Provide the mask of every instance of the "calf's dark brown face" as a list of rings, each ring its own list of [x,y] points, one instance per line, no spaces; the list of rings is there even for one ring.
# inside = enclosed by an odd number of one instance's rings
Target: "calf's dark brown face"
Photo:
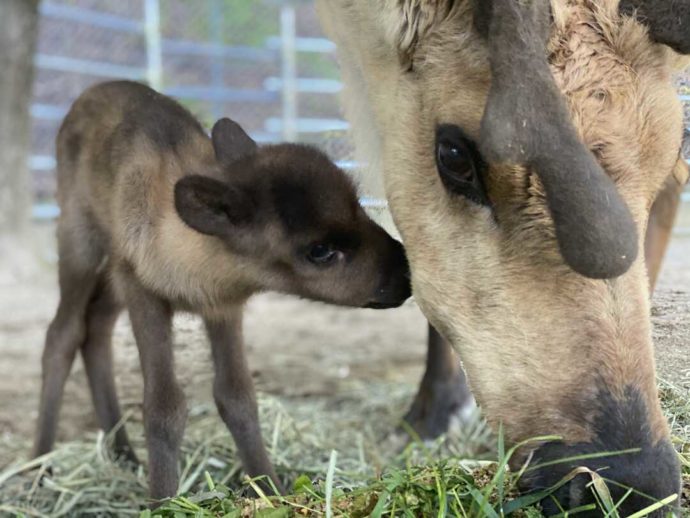
[[[217,122],[212,134],[219,168],[209,176],[191,175],[180,180],[175,187],[175,201],[178,214],[187,225],[224,243],[229,253],[253,264],[255,287],[295,294],[311,299],[348,306],[378,308],[397,307],[411,295],[408,265],[403,247],[368,217],[359,204],[355,189],[348,176],[322,153],[308,145],[284,144],[258,148],[237,124],[225,119]]]

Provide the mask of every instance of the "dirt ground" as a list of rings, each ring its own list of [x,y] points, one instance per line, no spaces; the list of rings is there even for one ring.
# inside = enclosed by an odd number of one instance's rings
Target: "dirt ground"
[[[268,294],[252,298],[246,311],[245,334],[250,364],[260,391],[292,397],[334,396],[371,381],[409,384],[412,388],[418,383],[423,367],[425,351],[425,320],[413,301],[398,309],[385,311],[342,309],[282,296]],[[35,421],[40,374],[40,358],[45,330],[57,304],[57,287],[53,268],[47,266],[44,272],[20,283],[0,274],[0,467],[17,458],[28,455]],[[660,377],[690,392],[690,362],[688,355],[690,336],[690,236],[675,238],[669,251],[653,307],[653,319]],[[211,400],[211,367],[208,349],[198,319],[183,315],[176,318],[176,352],[177,370],[192,404]],[[84,371],[78,359],[67,384],[58,440],[74,439],[97,428],[88,393]],[[116,329],[114,349],[120,398],[125,409],[139,409],[142,391],[142,384],[137,355],[126,317],[121,317]],[[47,244],[53,238],[44,230],[38,234]]]

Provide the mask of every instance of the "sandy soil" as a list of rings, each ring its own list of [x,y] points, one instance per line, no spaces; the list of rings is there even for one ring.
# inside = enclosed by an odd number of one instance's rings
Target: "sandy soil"
[[[358,383],[377,380],[416,385],[422,372],[425,349],[425,321],[413,301],[396,310],[383,311],[342,309],[271,294],[253,298],[246,311],[245,335],[251,366],[260,391],[295,397],[333,396]],[[40,373],[40,358],[44,333],[57,303],[57,291],[54,271],[48,267],[45,272],[21,283],[0,280],[0,467],[18,456],[27,456],[35,420]],[[653,318],[660,377],[690,391],[690,361],[687,354],[690,341],[690,265],[690,237],[678,237],[672,244],[654,301]],[[211,366],[207,347],[197,318],[182,315],[176,319],[176,350],[177,370],[192,403],[210,400]],[[58,440],[72,439],[97,428],[89,399],[85,375],[78,360],[67,384]],[[136,348],[132,340],[127,318],[122,316],[116,329],[114,349],[120,398],[125,408],[139,409],[142,387]]]
[[[652,314],[653,332],[657,355],[658,376],[662,379],[682,388],[690,393],[690,231],[690,208],[686,202],[680,212],[677,224],[678,233],[673,239],[667,253],[657,288],[653,298]]]

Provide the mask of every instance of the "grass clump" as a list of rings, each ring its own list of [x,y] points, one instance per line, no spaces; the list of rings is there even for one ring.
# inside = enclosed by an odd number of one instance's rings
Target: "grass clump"
[[[12,465],[0,473],[0,516],[126,516],[178,518],[197,517],[264,517],[273,518],[306,516],[341,517],[502,517],[541,518],[538,502],[560,486],[537,494],[519,495],[517,485],[522,472],[512,472],[507,465],[516,448],[506,449],[501,438],[492,437],[479,419],[432,443],[415,442],[405,445],[398,434],[391,434],[411,397],[413,387],[384,384],[366,384],[336,398],[283,399],[263,397],[260,405],[264,436],[281,481],[290,489],[290,496],[274,497],[265,495],[256,481],[243,478],[231,438],[210,404],[193,407],[185,435],[179,496],[149,510],[145,469],[121,464],[111,458],[107,438],[99,433],[93,440],[69,442],[42,458]],[[687,499],[690,486],[690,403],[678,389],[662,384],[661,394],[683,464],[685,484],[682,516],[688,516]],[[605,478],[581,467],[570,474],[560,484],[577,475],[586,474],[607,517],[617,518],[619,502],[612,501]],[[141,423],[131,413],[127,425],[140,458],[145,452]],[[591,509],[591,505],[562,514],[569,516]]]

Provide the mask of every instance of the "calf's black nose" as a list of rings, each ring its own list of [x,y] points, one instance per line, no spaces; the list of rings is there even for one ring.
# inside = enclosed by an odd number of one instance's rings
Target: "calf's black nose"
[[[385,256],[382,266],[383,275],[381,283],[377,286],[371,302],[366,306],[375,309],[383,309],[401,306],[411,296],[410,273],[409,265],[403,245],[394,239],[390,238],[391,243],[388,252]]]

